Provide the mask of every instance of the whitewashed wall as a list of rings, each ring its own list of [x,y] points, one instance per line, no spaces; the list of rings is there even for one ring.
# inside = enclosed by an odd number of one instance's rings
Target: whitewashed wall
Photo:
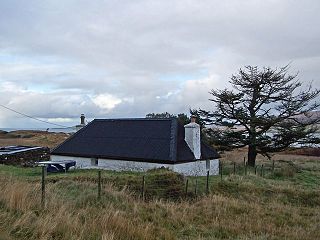
[[[100,168],[109,170],[120,171],[138,171],[140,172],[152,169],[164,167],[187,176],[206,176],[208,169],[211,176],[212,175],[219,175],[219,160],[217,159],[198,161],[186,163],[176,164],[163,164],[142,162],[130,161],[118,160],[102,159],[98,159],[98,166],[92,165],[92,158],[75,157],[65,156],[51,155],[51,161],[64,160],[76,160],[76,168]]]
[[[214,159],[210,160],[206,160],[193,162],[178,164],[174,164],[172,170],[179,173],[183,174],[187,176],[206,176],[209,169],[209,175],[218,175],[219,173],[219,160],[217,159]],[[209,167],[207,162],[208,161],[210,166]]]

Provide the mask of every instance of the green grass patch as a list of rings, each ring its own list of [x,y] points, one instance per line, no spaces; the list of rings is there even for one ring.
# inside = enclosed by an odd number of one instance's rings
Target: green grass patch
[[[254,174],[254,168],[248,168],[247,174],[233,175],[233,165],[225,166],[222,176],[209,176],[209,194],[206,193],[207,177],[186,177],[164,169],[154,170],[143,173],[127,172],[102,171],[102,194],[99,200],[97,193],[98,170],[77,170],[66,173],[50,174],[46,175],[46,209],[42,211],[40,202],[41,194],[40,190],[41,168],[24,168],[0,165],[0,188],[2,195],[0,195],[0,232],[8,239],[199,239],[320,239],[318,228],[320,197],[320,174],[316,162],[290,161],[277,163],[274,173],[270,170],[272,165],[266,165],[264,177]],[[143,176],[145,181],[144,187],[146,200],[142,201],[140,197],[143,185]],[[186,184],[188,180],[188,190],[186,195]]]
[[[41,168],[39,167],[29,168],[31,167],[20,167],[8,165],[0,164],[0,175],[3,175],[8,177],[12,176],[17,177],[28,179],[36,178],[37,177],[41,176]]]

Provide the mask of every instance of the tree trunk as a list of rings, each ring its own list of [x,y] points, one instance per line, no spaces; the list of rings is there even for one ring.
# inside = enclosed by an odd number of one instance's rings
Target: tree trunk
[[[257,150],[255,145],[249,145],[248,152],[248,165],[253,167],[255,166],[255,162],[257,154]]]

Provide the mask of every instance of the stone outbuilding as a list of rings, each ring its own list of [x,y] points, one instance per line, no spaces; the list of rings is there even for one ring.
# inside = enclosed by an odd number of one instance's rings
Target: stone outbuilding
[[[32,146],[7,146],[5,147],[0,147],[0,164],[11,165],[28,167],[32,167],[39,161],[44,161],[49,160],[50,153],[50,149],[46,147]]]

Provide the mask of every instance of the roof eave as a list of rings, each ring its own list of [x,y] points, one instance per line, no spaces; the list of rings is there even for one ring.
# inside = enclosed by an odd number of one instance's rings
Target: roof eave
[[[51,153],[51,155],[63,156],[70,157],[74,157],[93,158],[99,158],[109,160],[121,160],[126,161],[145,162],[151,163],[168,164],[178,164],[183,163],[194,162],[204,160],[209,160],[207,159],[194,159],[184,160],[174,161],[163,159],[153,159],[135,158],[123,157],[113,156],[95,155],[87,154],[67,153]],[[214,158],[209,158],[212,159],[216,159]]]

